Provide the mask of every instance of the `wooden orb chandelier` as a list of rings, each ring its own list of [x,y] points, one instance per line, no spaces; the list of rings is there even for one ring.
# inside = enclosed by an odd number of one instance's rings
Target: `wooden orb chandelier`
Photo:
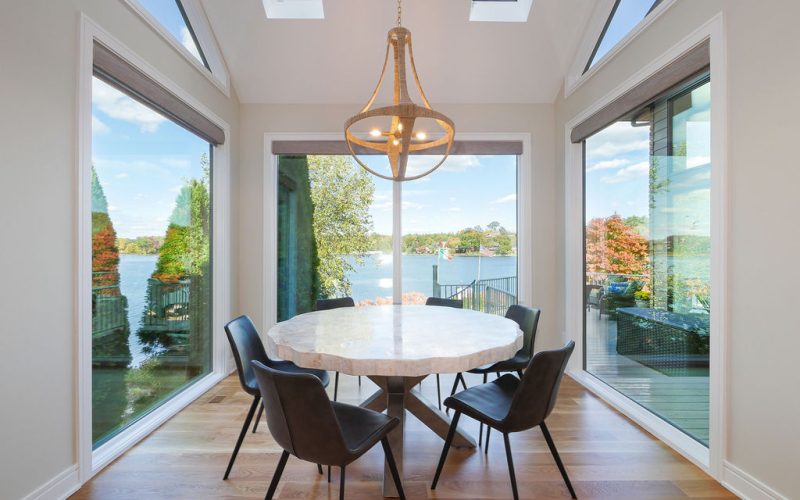
[[[449,154],[453,144],[455,129],[453,121],[442,113],[433,110],[420,84],[414,61],[410,31],[401,26],[401,0],[398,0],[397,26],[388,31],[386,53],[383,68],[377,85],[371,97],[359,113],[349,118],[344,125],[346,143],[355,161],[373,175],[390,180],[403,181],[418,179],[431,173],[443,164]],[[373,108],[373,104],[383,83],[387,68],[390,48],[393,52],[394,72],[393,104],[389,106]],[[440,160],[421,172],[416,171],[407,176],[408,161],[410,153],[417,153],[434,148],[443,149],[443,155]],[[391,176],[381,174],[368,166],[359,156],[356,151],[356,146],[387,155],[391,171]],[[358,121],[383,119],[389,122],[388,131],[377,128],[370,130],[368,139],[356,136],[351,129]],[[406,51],[416,87],[423,102],[422,106],[415,104],[409,97],[406,74]],[[418,119],[424,119],[439,126],[444,134],[414,128]]]

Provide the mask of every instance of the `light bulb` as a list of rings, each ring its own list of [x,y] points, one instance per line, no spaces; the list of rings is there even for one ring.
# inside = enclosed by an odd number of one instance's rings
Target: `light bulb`
[[[378,129],[373,129],[368,133],[373,137],[380,137],[381,135],[381,131]]]
[[[398,146],[400,144],[399,140],[395,139],[393,141],[393,145]]]
[[[402,131],[403,127],[402,123],[399,123],[397,127],[397,129],[398,131]]]
[[[427,137],[426,133],[422,131],[418,132],[417,131],[416,138],[419,140],[425,140]]]

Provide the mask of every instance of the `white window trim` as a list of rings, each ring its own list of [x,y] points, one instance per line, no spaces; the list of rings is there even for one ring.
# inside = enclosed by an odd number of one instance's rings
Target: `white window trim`
[[[277,266],[271,264],[277,261],[277,233],[278,155],[272,154],[271,147],[273,141],[313,141],[342,140],[342,133],[313,133],[303,134],[281,133],[265,133],[264,138],[263,215],[263,253],[264,257],[262,282],[263,298],[263,315],[262,336],[277,322]],[[532,306],[534,297],[532,295],[534,278],[532,264],[532,241],[533,227],[532,198],[533,194],[531,154],[531,135],[527,133],[459,133],[457,139],[468,141],[521,141],[523,146],[522,154],[518,155],[517,185],[517,263],[519,303]]]
[[[590,56],[595,47],[599,43],[599,38],[615,4],[615,0],[600,0],[594,10],[574,60],[565,79],[564,86],[564,97],[568,97],[589,80],[620,53],[623,49],[631,43],[664,13],[675,4],[678,0],[664,0],[657,6],[624,37],[590,68],[584,72]]]
[[[77,109],[78,123],[78,143],[76,165],[76,226],[77,230],[75,278],[77,289],[75,317],[77,392],[76,404],[77,440],[79,483],[83,484],[104,467],[229,374],[233,366],[228,357],[222,321],[230,317],[230,173],[230,126],[204,105],[128,48],[87,16],[82,14],[80,24]],[[214,259],[212,275],[213,288],[212,293],[212,371],[97,449],[92,451],[92,413],[91,290],[91,221],[92,109],[93,45],[95,40],[99,41],[211,120],[225,131],[226,143],[213,149],[212,196],[214,201],[212,247]]]
[[[576,341],[576,350],[568,365],[568,373],[576,380],[724,484],[724,472],[728,465],[726,461],[727,433],[726,397],[727,321],[727,272],[728,194],[726,149],[727,139],[727,116],[726,45],[723,15],[719,13],[587,109],[570,120],[565,126],[565,247],[566,311],[564,336]],[[710,39],[711,80],[712,84],[711,150],[713,166],[711,174],[711,278],[712,288],[711,307],[713,312],[710,328],[710,425],[709,448],[705,448],[696,441],[600,381],[583,368],[583,236],[583,199],[575,194],[583,192],[583,162],[582,145],[569,142],[572,128],[706,39]]]
[[[180,54],[198,71],[219,89],[226,97],[230,97],[230,77],[225,63],[204,10],[199,0],[180,0],[191,25],[191,29],[197,38],[201,50],[211,69],[207,68],[188,51],[173,34],[168,31],[138,0],[122,0],[130,9],[141,18],[174,49]]]

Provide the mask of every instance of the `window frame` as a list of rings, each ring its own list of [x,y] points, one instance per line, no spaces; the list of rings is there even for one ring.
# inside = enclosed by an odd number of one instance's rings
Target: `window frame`
[[[179,9],[185,20],[190,33],[198,47],[201,57],[208,65],[205,65],[199,61],[182,45],[178,39],[174,36],[137,0],[122,0],[125,4],[174,49],[180,54],[199,72],[220,90],[226,97],[230,97],[230,77],[223,58],[201,4],[196,0],[179,0]]]
[[[315,133],[303,134],[281,133],[265,133],[264,139],[263,216],[263,256],[263,278],[264,288],[261,332],[262,336],[277,322],[277,294],[271,292],[277,289],[277,266],[268,264],[278,261],[278,227],[277,220],[279,156],[272,152],[272,141],[341,141],[341,133]],[[509,133],[505,134],[489,133],[458,134],[458,140],[469,141],[522,141],[522,153],[517,155],[517,243],[518,303],[531,306],[534,280],[532,261],[533,250],[532,245],[533,224],[532,203],[533,190],[531,156],[531,137],[529,133]],[[393,289],[395,302],[402,296],[402,280],[395,279]],[[395,216],[401,212],[402,204],[397,202],[398,191],[395,187],[393,210]],[[393,241],[396,245],[403,237],[397,238],[393,237]]]
[[[78,142],[76,162],[76,230],[75,259],[76,281],[75,320],[77,391],[76,399],[77,427],[78,483],[83,484],[106,466],[220,381],[231,371],[234,363],[227,349],[221,321],[230,317],[230,177],[230,126],[198,100],[110,34],[86,15],[81,14],[77,95],[78,110],[77,117]],[[227,140],[223,145],[213,146],[211,181],[212,217],[211,254],[214,261],[212,265],[212,370],[94,450],[92,438],[92,344],[91,340],[92,318],[91,289],[92,250],[91,231],[92,103],[93,51],[95,41],[103,44],[140,71],[188,104],[224,130]]]
[[[601,58],[593,65],[586,70],[587,63],[594,54],[600,42],[600,36],[604,33],[611,18],[609,14],[616,4],[616,0],[601,0],[594,10],[575,57],[564,80],[564,99],[571,95],[609,63],[662,15],[676,4],[678,0],[660,0],[636,26]]]
[[[726,384],[728,369],[726,365],[727,341],[727,258],[728,198],[726,141],[727,137],[727,94],[723,14],[718,13],[690,35],[659,54],[655,54],[636,72],[622,80],[617,87],[568,120],[564,125],[565,211],[565,337],[576,341],[576,354],[569,362],[567,371],[572,378],[664,442],[717,480],[723,481],[725,470],[725,453],[727,445]],[[582,192],[584,164],[582,143],[572,144],[570,135],[573,128],[695,47],[706,40],[710,41],[710,74],[713,81],[711,127],[711,154],[714,164],[711,176],[711,224],[712,250],[711,281],[712,287],[711,308],[719,313],[711,320],[710,387],[710,426],[709,447],[704,446],[604,384],[583,369],[584,355],[583,337],[585,314],[584,309],[584,212]],[[663,8],[669,0],[665,0],[659,8]]]

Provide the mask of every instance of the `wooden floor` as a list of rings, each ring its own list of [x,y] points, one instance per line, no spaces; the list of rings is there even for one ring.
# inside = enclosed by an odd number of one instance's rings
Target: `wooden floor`
[[[281,452],[262,423],[257,433],[247,435],[229,480],[223,482],[222,475],[251,400],[239,388],[237,379],[230,376],[117,460],[75,494],[73,499],[154,499],[263,498]],[[726,498],[734,496],[692,464],[565,376],[557,406],[547,423],[580,498]],[[502,440],[493,434],[487,456],[480,450],[451,450],[436,492],[429,489],[443,441],[411,416],[406,420],[404,488],[409,499],[434,498],[445,499],[512,498]],[[527,499],[570,498],[538,428],[510,436],[521,497]],[[332,485],[317,473],[315,465],[291,457],[284,472],[277,499],[338,498],[337,470]],[[347,499],[379,499],[384,457],[379,445],[347,468]],[[341,376],[340,401],[356,403],[370,395],[376,387],[364,378],[360,390],[354,377]],[[429,378],[422,383],[423,392],[435,402],[435,379]],[[463,417],[464,428],[477,434],[477,424]],[[453,376],[442,376],[442,388],[451,388]],[[478,379],[467,375],[467,384],[476,384]]]
[[[587,340],[587,370],[615,389],[659,416],[676,427],[707,446],[709,438],[709,378],[706,373],[702,376],[670,376],[616,353],[616,321],[605,314],[601,317],[596,309],[590,309],[586,314]]]

